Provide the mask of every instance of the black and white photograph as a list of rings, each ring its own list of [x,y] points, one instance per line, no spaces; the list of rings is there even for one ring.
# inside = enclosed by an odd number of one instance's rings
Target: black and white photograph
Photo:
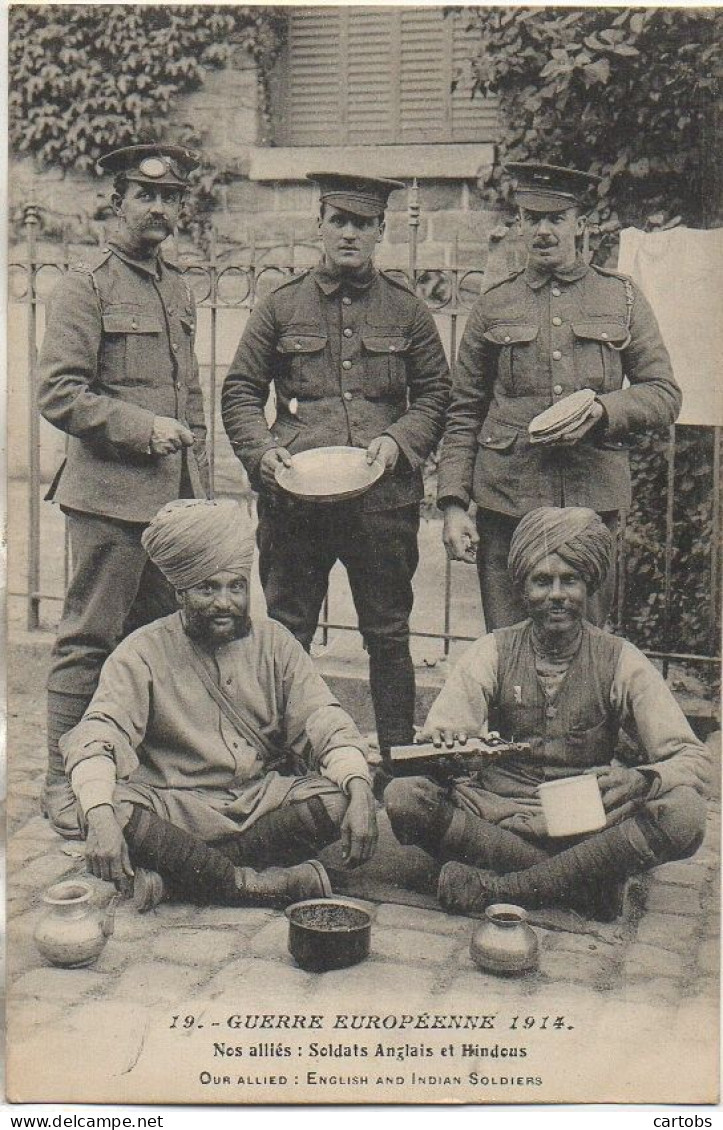
[[[723,8],[695,7],[19,3],[8,5],[7,380],[7,675],[6,1090],[9,1104],[372,1105],[718,1104],[719,1100],[721,445],[723,422]]]

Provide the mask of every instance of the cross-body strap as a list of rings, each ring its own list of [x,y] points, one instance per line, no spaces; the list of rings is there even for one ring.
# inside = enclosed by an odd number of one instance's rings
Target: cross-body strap
[[[273,745],[263,734],[253,728],[245,718],[239,713],[234,705],[214,680],[194,642],[189,639],[189,649],[192,665],[208,692],[223,714],[243,738],[247,742],[254,748],[261,748],[268,759],[272,761],[285,761],[287,757],[286,752]]]

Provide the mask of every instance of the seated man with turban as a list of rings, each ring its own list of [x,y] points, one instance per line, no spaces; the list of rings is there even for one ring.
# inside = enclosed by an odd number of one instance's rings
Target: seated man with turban
[[[613,539],[599,517],[587,508],[540,508],[525,515],[512,539],[508,565],[530,618],[482,637],[463,655],[431,709],[423,736],[441,747],[486,735],[491,724],[505,738],[530,744],[530,752],[485,762],[481,770],[457,777],[449,790],[424,777],[394,778],[383,797],[394,832],[402,844],[417,844],[443,862],[437,896],[446,909],[460,913],[483,910],[492,902],[517,903],[529,908],[560,904],[599,918],[612,919],[620,912],[622,882],[631,874],[694,853],[704,837],[707,751],[694,735],[658,671],[632,644],[592,626],[585,619],[586,598],[601,584],[612,559]],[[537,785],[585,773],[596,773],[608,822],[602,831],[561,839],[548,836]],[[636,765],[621,764],[614,757],[621,729],[640,747]]]
[[[105,663],[96,692],[80,723],[62,739],[61,750],[86,830],[88,868],[97,876],[124,886],[134,880],[134,900],[140,910],[152,908],[166,893],[200,902],[283,906],[298,899],[330,895],[328,875],[315,857],[320,849],[341,837],[343,857],[350,867],[369,859],[376,845],[376,818],[362,738],[350,717],[341,709],[301,646],[280,623],[249,616],[249,583],[254,543],[250,519],[231,501],[182,500],[162,508],[142,535],[144,549],[176,590],[179,611],[138,630],[120,644]]]

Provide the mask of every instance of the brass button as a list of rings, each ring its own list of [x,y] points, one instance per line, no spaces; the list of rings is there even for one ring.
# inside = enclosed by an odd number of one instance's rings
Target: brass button
[[[557,711],[554,706],[548,706],[545,711],[546,717],[550,719],[554,719],[556,715]]]
[[[348,338],[352,336],[353,332],[354,331],[350,328],[345,328],[343,331],[343,335]]]
[[[562,323],[562,319],[558,316],[556,316],[552,318],[552,324],[556,326],[560,326]]]
[[[347,306],[350,305],[352,301],[350,297],[346,295],[342,297],[342,303]]]
[[[561,293],[560,289],[557,287],[552,287],[551,290],[551,294],[556,297],[560,297]]]
[[[563,389],[561,385],[557,384],[553,387],[553,391],[555,395],[559,395],[562,393]]]
[[[173,343],[173,347],[172,345],[173,350],[177,352],[179,347],[177,343]]]
[[[131,328],[133,329],[137,329],[138,327],[137,321],[136,320],[132,320],[131,324]]]
[[[351,369],[352,365],[352,361],[350,360],[344,360],[342,363],[342,368],[346,370],[347,370]]]
[[[507,334],[504,338],[504,342],[507,343],[508,343],[511,341],[511,337],[508,335]]]
[[[554,350],[552,353],[552,358],[555,360],[560,360],[562,357],[562,353],[558,350]]]
[[[226,685],[228,686],[232,685],[233,680],[232,677],[228,677],[226,680]]]
[[[347,401],[351,401],[353,397],[352,393],[348,391],[345,391],[343,395],[345,400]]]
[[[609,339],[608,338],[608,336],[607,332],[603,331],[601,334],[601,338],[605,340]]]
[[[297,350],[302,348],[302,343],[298,340],[294,342],[294,346]]]

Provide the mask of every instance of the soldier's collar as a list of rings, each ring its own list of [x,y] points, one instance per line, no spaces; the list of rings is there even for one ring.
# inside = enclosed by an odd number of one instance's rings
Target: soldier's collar
[[[539,289],[552,277],[564,282],[571,282],[579,280],[587,274],[590,267],[579,255],[574,264],[569,267],[556,269],[549,271],[528,263],[523,274],[524,279],[532,289]]]
[[[159,253],[147,258],[141,259],[136,257],[126,246],[121,236],[116,235],[107,241],[114,252],[127,264],[150,275],[154,278],[158,278],[161,272],[163,260]]]
[[[337,292],[342,286],[346,289],[351,289],[361,291],[366,289],[370,286],[377,274],[376,268],[371,262],[357,274],[353,276],[341,274],[323,260],[314,269],[312,273],[321,290],[328,296]]]

